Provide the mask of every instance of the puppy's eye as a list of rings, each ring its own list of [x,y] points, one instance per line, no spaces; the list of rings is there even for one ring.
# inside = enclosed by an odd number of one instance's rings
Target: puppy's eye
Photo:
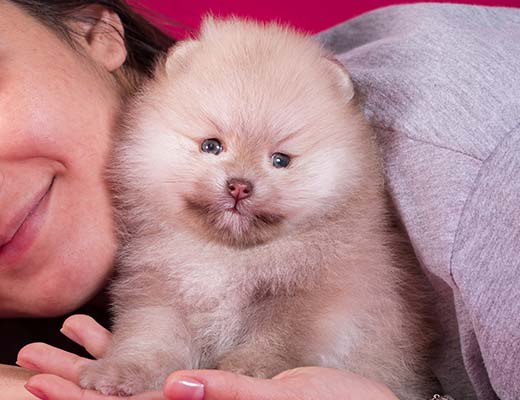
[[[289,165],[290,161],[291,160],[289,156],[282,153],[274,153],[272,156],[272,162],[274,167],[277,168],[285,168]]]
[[[219,155],[223,150],[223,146],[219,140],[217,139],[205,139],[201,146],[201,150],[204,152],[216,155]]]

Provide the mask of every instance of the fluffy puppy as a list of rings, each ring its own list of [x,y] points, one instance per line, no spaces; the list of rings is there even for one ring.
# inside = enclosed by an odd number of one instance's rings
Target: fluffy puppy
[[[159,389],[167,375],[176,369],[219,368],[258,377],[270,377],[293,367],[317,365],[347,369],[386,383],[402,400],[428,398],[433,387],[426,361],[430,330],[424,318],[423,286],[402,235],[392,223],[372,133],[364,119],[347,72],[312,38],[278,25],[232,19],[223,21],[205,20],[199,38],[178,44],[125,114],[125,128],[116,140],[110,173],[121,230],[121,244],[118,260],[119,276],[112,288],[115,316],[113,345],[107,356],[83,370],[81,385],[109,394],[130,395],[144,390]]]

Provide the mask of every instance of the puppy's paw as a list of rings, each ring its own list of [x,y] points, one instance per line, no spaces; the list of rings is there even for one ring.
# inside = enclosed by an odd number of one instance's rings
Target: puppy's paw
[[[140,364],[136,361],[115,357],[108,358],[95,361],[87,365],[80,373],[80,384],[83,388],[95,390],[105,395],[116,396],[129,396],[146,391],[160,389],[162,382],[161,380],[157,388],[157,377],[152,376],[154,370],[150,371],[147,367]]]

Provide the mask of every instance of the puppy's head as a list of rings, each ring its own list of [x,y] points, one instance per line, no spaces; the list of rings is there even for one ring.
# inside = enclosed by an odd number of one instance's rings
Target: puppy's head
[[[143,186],[162,221],[171,221],[227,244],[245,246],[268,241],[288,230],[305,229],[330,215],[360,183],[363,175],[363,156],[368,142],[362,127],[360,112],[352,105],[353,89],[349,76],[341,66],[331,60],[314,39],[274,24],[266,25],[232,19],[223,22],[207,18],[199,38],[179,44],[173,49],[153,82],[133,107],[133,133],[126,145],[125,162],[135,178],[132,185]]]

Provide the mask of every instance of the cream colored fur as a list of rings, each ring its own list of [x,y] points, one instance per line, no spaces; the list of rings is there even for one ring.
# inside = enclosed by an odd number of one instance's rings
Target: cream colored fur
[[[116,314],[113,346],[108,355],[84,371],[81,385],[112,394],[130,394],[149,389],[159,389],[167,375],[178,368],[220,368],[259,377],[269,377],[293,367],[316,365],[348,369],[388,384],[402,400],[428,398],[434,389],[426,357],[432,335],[424,317],[426,289],[417,271],[405,238],[393,224],[371,131],[364,119],[348,75],[314,39],[275,24],[261,24],[233,19],[224,21],[206,20],[199,38],[178,44],[125,116],[125,127],[116,142],[110,175],[120,221],[122,243],[118,259],[119,277],[112,287]],[[239,213],[229,211],[234,201],[226,192],[226,180],[239,177],[253,182],[253,195],[240,203]],[[218,137],[226,150],[218,156],[201,152],[201,142]],[[270,156],[277,151],[293,156],[289,168],[275,169]]]

